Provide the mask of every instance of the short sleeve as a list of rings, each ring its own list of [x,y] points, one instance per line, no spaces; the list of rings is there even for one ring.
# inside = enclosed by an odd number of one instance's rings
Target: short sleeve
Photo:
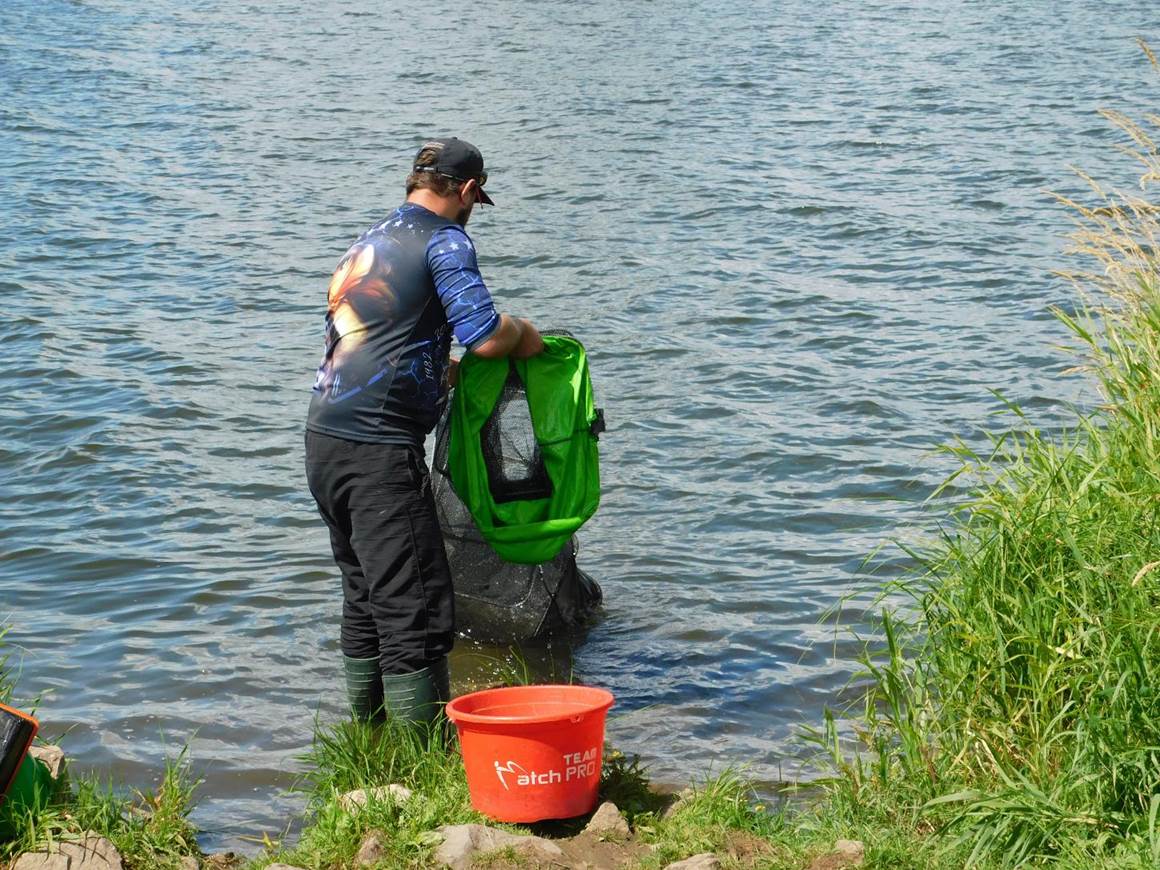
[[[427,262],[439,296],[456,339],[469,350],[487,339],[499,325],[500,319],[479,271],[475,251],[470,239],[464,231],[457,227],[443,227],[432,235],[427,248]]]

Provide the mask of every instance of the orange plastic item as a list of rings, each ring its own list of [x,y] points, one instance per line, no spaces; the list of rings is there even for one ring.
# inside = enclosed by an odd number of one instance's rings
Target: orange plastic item
[[[38,721],[30,715],[0,703],[0,803],[3,803],[4,796],[15,779],[39,726]]]
[[[567,685],[540,685],[490,689],[458,697],[447,704],[446,713],[458,731],[472,805],[478,811],[498,821],[519,822],[572,818],[595,810],[600,780],[606,713],[615,701],[612,694],[604,689]]]

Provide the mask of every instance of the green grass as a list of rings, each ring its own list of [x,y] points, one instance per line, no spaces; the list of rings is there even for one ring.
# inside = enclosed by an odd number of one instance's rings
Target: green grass
[[[303,759],[306,771],[300,787],[309,795],[308,824],[292,849],[273,844],[250,866],[259,868],[278,861],[309,868],[342,866],[352,858],[363,838],[372,830],[383,831],[388,867],[423,867],[434,843],[429,832],[440,825],[483,821],[470,809],[466,781],[458,754],[443,749],[439,740],[390,723],[379,728],[350,720],[332,726],[318,726],[312,747]],[[414,796],[402,806],[390,801],[372,802],[359,813],[350,814],[339,806],[339,797],[348,791],[392,784],[402,784],[414,791]]]
[[[762,805],[748,782],[734,770],[728,770],[696,785],[691,797],[681,801],[672,812],[649,817],[638,814],[632,818],[635,832],[645,842],[655,847],[655,851],[640,863],[641,868],[661,868],[673,862],[704,852],[725,853],[731,838],[741,833],[772,844],[787,832],[784,817]]]
[[[156,789],[125,796],[123,790],[89,777],[61,781],[45,807],[21,813],[14,821],[17,832],[13,840],[0,842],[0,863],[28,851],[40,851],[54,843],[91,831],[109,839],[123,856],[126,870],[140,870],[176,868],[182,856],[200,854],[195,839],[196,832],[188,819],[196,782],[191,778],[184,750],[178,757],[167,761],[161,782]]]

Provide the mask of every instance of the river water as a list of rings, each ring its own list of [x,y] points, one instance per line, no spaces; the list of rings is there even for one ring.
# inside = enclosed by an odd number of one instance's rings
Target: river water
[[[321,344],[326,279],[348,242],[400,200],[409,157],[426,136],[460,134],[483,149],[497,206],[471,218],[482,269],[501,308],[574,333],[589,347],[597,396],[610,426],[602,440],[603,508],[581,534],[581,565],[604,585],[606,608],[566,663],[578,678],[615,692],[610,740],[644,758],[657,779],[678,782],[738,763],[763,782],[793,775],[804,752],[791,740],[800,723],[817,723],[854,672],[858,644],[838,624],[868,632],[867,605],[904,560],[888,546],[878,575],[862,568],[864,557],[891,539],[918,540],[935,520],[920,504],[952,464],[932,447],[994,425],[998,388],[1050,427],[1066,418],[1064,403],[1086,398],[1082,381],[1061,377],[1063,332],[1047,309],[1070,298],[1059,279],[1068,215],[1045,191],[1078,191],[1069,163],[1128,187],[1136,174],[1096,109],[1153,110],[1156,80],[1133,38],[1160,37],[1160,21],[1141,3],[638,2],[341,3],[9,0],[0,7],[0,331],[7,361],[0,373],[0,612],[23,661],[19,689],[78,763],[142,788],[156,781],[163,756],[188,743],[204,788],[195,816],[209,847],[253,848],[245,838],[280,831],[301,800],[287,791],[315,720],[340,716],[337,579],[301,470],[302,423]],[[462,644],[452,670],[462,686],[503,653]]]

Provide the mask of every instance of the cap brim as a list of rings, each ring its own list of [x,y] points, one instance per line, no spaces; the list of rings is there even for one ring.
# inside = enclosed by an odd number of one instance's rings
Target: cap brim
[[[484,188],[477,185],[477,194],[480,203],[487,205],[494,205],[493,201]]]

